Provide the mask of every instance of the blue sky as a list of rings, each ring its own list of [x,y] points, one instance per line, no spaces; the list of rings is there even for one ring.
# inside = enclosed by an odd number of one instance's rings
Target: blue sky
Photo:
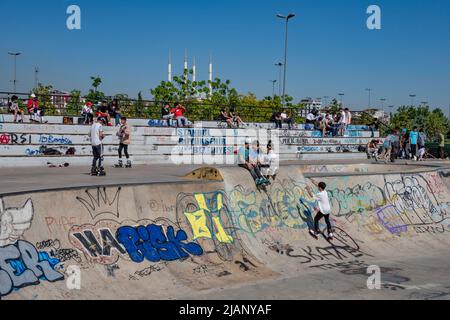
[[[450,98],[450,1],[446,0],[296,0],[167,0],[163,1],[145,0],[20,0],[12,1],[1,0],[0,5],[0,28],[2,36],[0,43],[0,90],[10,90],[13,67],[12,58],[7,55],[7,51],[20,51],[24,54],[18,59],[18,90],[23,92],[31,89],[34,81],[33,67],[40,66],[40,81],[62,90],[80,89],[85,93],[89,88],[91,75],[100,75],[103,79],[102,90],[108,94],[126,93],[133,97],[141,90],[146,98],[151,98],[149,90],[167,77],[167,52],[172,51],[175,74],[182,72],[184,50],[188,50],[189,58],[197,57],[198,78],[207,79],[208,57],[211,51],[214,61],[214,75],[223,79],[230,79],[240,93],[253,92],[259,97],[272,94],[272,85],[269,80],[278,78],[277,68],[273,65],[283,57],[284,25],[274,14],[293,12],[298,16],[290,22],[288,74],[287,92],[296,98],[334,96],[341,92],[345,92],[345,102],[355,109],[366,107],[368,98],[365,88],[373,88],[372,104],[379,105],[378,99],[387,98],[386,106],[410,103],[409,93],[417,94],[416,102],[429,101],[432,106],[448,110]],[[82,12],[82,31],[69,31],[66,27],[66,8],[72,4],[80,5]],[[382,8],[382,30],[372,31],[366,28],[366,8],[373,3]]]

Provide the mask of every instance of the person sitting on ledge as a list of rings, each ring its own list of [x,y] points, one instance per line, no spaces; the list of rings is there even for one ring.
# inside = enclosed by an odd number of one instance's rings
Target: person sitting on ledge
[[[251,139],[245,139],[245,145],[239,149],[238,154],[238,164],[239,166],[248,170],[254,179],[257,186],[261,186],[271,184],[266,178],[264,178],[260,170],[258,163],[257,146],[257,142],[252,143]],[[252,148],[250,148],[250,144],[252,144]]]
[[[280,113],[280,115],[282,123],[287,123],[288,125],[288,129],[291,130],[293,125],[293,121],[292,117],[288,117],[287,112],[285,109],[284,111]]]
[[[221,121],[226,122],[229,128],[235,128],[235,125],[233,121],[233,116],[232,118],[231,114],[229,115],[225,107],[223,107],[220,112],[219,121]]]
[[[241,125],[245,125],[241,118],[237,113],[235,109],[236,108],[232,108],[230,112],[230,116],[232,117],[232,120],[235,125],[238,129],[240,126]]]
[[[314,125],[315,122],[317,118],[317,113],[318,113],[317,109],[313,109],[310,113],[307,114],[306,119],[306,124],[310,124]]]
[[[107,126],[111,126],[110,120],[111,122],[107,101],[103,100],[96,113],[97,118],[101,118],[105,120],[106,121],[104,121]]]
[[[93,103],[89,101],[83,106],[81,115],[83,116],[84,122],[85,125],[89,125],[93,124],[93,120],[94,116],[92,108],[93,107]]]
[[[10,111],[13,113],[14,117],[14,122],[17,122],[18,115],[20,118],[18,122],[21,123],[25,122],[24,121],[24,114],[23,110],[19,107],[18,98],[15,94],[14,96],[12,96],[10,104]]]
[[[282,123],[281,112],[274,112],[271,118],[271,122],[275,123],[275,129],[282,129]]]
[[[174,117],[174,114],[170,112],[170,105],[169,103],[165,103],[161,110],[162,118],[162,120],[167,122],[167,126],[170,127],[171,127],[171,123]]]
[[[186,111],[186,109],[184,106],[177,102],[176,104],[175,102],[175,108],[174,108],[169,112],[174,114],[175,118],[177,121],[177,125],[179,128],[188,126],[188,121],[186,117],[184,115]]]

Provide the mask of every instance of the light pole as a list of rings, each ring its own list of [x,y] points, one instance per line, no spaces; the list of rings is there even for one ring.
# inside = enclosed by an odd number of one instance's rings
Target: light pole
[[[415,107],[414,106],[414,98],[417,96],[414,94],[410,94],[409,96],[411,99],[411,106]]]
[[[279,97],[281,98],[282,82],[282,68],[284,64],[280,62],[278,62],[278,63],[274,65],[277,66],[279,69]]]
[[[272,82],[273,88],[272,94],[272,98],[276,97],[275,96],[275,87],[277,80],[270,80],[268,81]]]
[[[367,88],[366,91],[368,91],[368,107],[370,110],[371,106],[371,93],[372,89],[371,88]]]
[[[36,66],[34,71],[35,75],[35,88],[39,87],[38,86],[39,81],[38,78],[39,68],[37,67]]]
[[[340,96],[342,107],[343,109],[345,107],[344,104],[343,98],[345,94],[343,93],[339,93],[338,95]]]
[[[283,109],[285,105],[286,86],[287,70],[287,61],[288,41],[288,24],[289,20],[295,17],[295,14],[291,13],[290,14],[286,16],[279,14],[277,16],[278,18],[283,19],[286,21],[285,41],[285,47],[284,66],[284,74],[283,89],[282,104]]]
[[[22,54],[18,52],[8,52],[8,54],[14,57],[14,81],[13,79],[12,83],[13,81],[14,91],[15,94],[17,90],[16,89],[17,79],[16,75],[17,75],[16,69],[17,71],[16,65],[17,67],[17,57]]]

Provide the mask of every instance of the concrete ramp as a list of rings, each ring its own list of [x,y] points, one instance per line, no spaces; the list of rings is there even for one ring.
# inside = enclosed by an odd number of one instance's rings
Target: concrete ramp
[[[327,183],[333,207],[333,221],[336,231],[336,239],[330,242],[323,238],[313,239],[308,233],[315,205],[305,190],[308,179],[304,177],[301,166],[288,166],[282,168],[277,178],[267,190],[258,190],[247,171],[240,168],[211,168],[194,172],[184,183],[90,188],[25,194],[3,197],[0,208],[1,229],[0,236],[0,294],[3,299],[149,299],[210,298],[239,299],[357,298],[378,297],[424,298],[424,290],[431,290],[435,296],[448,298],[450,283],[448,262],[450,241],[449,171],[445,169],[426,170],[422,172],[374,174],[369,172],[324,176],[325,169],[321,169],[321,180]],[[380,266],[382,275],[382,290],[367,290],[367,268],[370,264]],[[408,270],[408,261],[421,261]]]

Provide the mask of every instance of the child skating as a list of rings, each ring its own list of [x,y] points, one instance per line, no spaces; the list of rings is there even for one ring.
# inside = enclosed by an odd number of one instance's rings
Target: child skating
[[[317,235],[321,233],[319,226],[320,221],[324,218],[326,223],[327,227],[328,240],[332,240],[334,235],[333,236],[333,231],[332,226],[330,221],[331,207],[327,191],[326,190],[327,185],[323,182],[317,183],[315,181],[311,180],[318,188],[319,192],[314,195],[310,186],[307,186],[306,189],[311,197],[317,202],[317,207],[315,210],[317,213],[314,219],[314,229],[310,229],[309,231],[313,237],[317,239]]]
[[[118,137],[120,142],[118,151],[119,157],[119,161],[117,165],[114,167],[119,168],[123,168],[122,153],[123,151],[127,160],[126,167],[131,169],[132,165],[128,151],[128,146],[130,145],[131,141],[131,131],[129,126],[127,122],[127,118],[126,117],[122,117],[120,121],[121,125],[117,133],[117,137]]]

